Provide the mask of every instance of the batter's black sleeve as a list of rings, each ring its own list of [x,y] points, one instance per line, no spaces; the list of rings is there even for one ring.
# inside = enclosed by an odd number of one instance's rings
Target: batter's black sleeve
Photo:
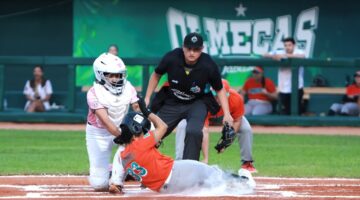
[[[217,65],[214,61],[212,61],[210,66],[212,70],[211,71],[210,78],[209,82],[213,89],[217,91],[221,90],[223,86],[222,87],[222,83],[220,71]]]

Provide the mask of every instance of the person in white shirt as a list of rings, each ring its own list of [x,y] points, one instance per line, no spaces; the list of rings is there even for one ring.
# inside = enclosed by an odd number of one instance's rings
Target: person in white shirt
[[[49,101],[53,92],[52,87],[50,80],[47,80],[43,75],[43,68],[40,66],[35,66],[34,70],[33,71],[34,78],[26,82],[23,93],[25,96],[27,100],[24,110],[28,112],[43,112],[50,109],[50,106]]]
[[[292,89],[291,80],[291,67],[280,67],[278,71],[278,86],[280,105],[280,113],[282,114],[289,115],[291,108],[291,87]],[[270,58],[278,60],[289,58],[305,58],[305,53],[301,50],[296,48],[296,43],[294,39],[290,37],[283,39],[284,49],[279,49],[272,52],[264,55],[264,57]],[[299,106],[298,105],[299,110],[298,113],[300,114],[304,112],[304,107],[302,102],[304,91],[303,92],[304,82],[304,69],[302,66],[299,68],[298,89],[298,94],[299,100],[298,98]]]
[[[115,44],[111,44],[108,48],[108,53],[112,54],[113,55],[118,56],[118,46]]]

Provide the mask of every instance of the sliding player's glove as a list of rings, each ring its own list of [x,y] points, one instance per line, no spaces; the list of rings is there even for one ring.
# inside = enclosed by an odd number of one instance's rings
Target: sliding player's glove
[[[234,128],[232,127],[227,123],[226,122],[222,130],[222,135],[217,144],[215,147],[219,154],[223,149],[225,149],[231,145],[234,140],[236,136],[236,134]]]

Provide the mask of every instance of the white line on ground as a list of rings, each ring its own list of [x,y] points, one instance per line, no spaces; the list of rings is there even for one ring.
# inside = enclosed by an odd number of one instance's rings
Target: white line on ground
[[[360,184],[335,184],[337,183],[331,184],[312,184],[294,183],[290,183],[288,184],[279,184],[275,185],[271,184],[257,184],[257,188],[270,189],[276,189],[282,187],[337,187],[341,186],[352,187],[360,187]]]
[[[28,178],[59,178],[57,177],[66,178],[87,178],[87,176],[83,175],[69,175],[71,174],[67,175],[68,174],[60,175],[53,175],[49,174],[51,175],[12,175],[0,176],[0,179],[5,178],[5,179],[8,178],[25,178],[23,177]]]
[[[300,178],[284,177],[263,177],[259,176],[259,177],[254,176],[255,179],[264,180],[317,180],[315,181],[320,180],[318,181],[325,180],[329,180],[342,181],[340,180],[349,181],[360,181],[360,179],[352,178],[323,178],[319,177],[309,178]]]
[[[326,178],[319,177],[308,178],[304,178],[284,177],[268,177],[258,176],[254,176],[255,179],[264,180],[336,180],[355,181],[360,181],[360,178]],[[87,176],[81,175],[12,175],[8,176],[0,176],[0,179],[17,178],[61,178],[87,178]]]
[[[14,196],[0,197],[0,199],[25,199],[29,198],[52,199],[63,199],[72,198],[89,199],[100,198],[113,199],[133,197],[183,197],[185,196],[160,194],[153,192],[148,189],[142,190],[138,184],[125,185],[125,189],[126,195],[120,195],[110,196],[107,192],[97,193],[93,192],[91,187],[87,185],[70,185],[66,184],[46,185],[22,185],[0,184],[0,188],[12,188],[21,189],[27,192],[25,196]],[[256,189],[257,194],[228,196],[231,197],[238,197],[257,198],[261,197],[274,198],[290,198],[323,199],[336,198],[349,199],[360,198],[360,196],[344,196],[343,194],[335,195],[323,195],[299,194],[295,192],[286,190],[280,190],[282,187],[335,187],[339,186],[354,187],[360,187],[360,184],[354,184],[353,181],[359,182],[360,179],[336,178],[301,178],[279,177],[255,177],[256,180],[268,180],[311,181],[350,181],[350,184],[312,184],[299,183],[279,184],[264,183],[258,185]],[[87,176],[67,175],[31,175],[29,176],[21,175],[15,176],[0,176],[0,179],[23,178],[84,178]],[[195,195],[184,195],[187,197],[200,197]],[[220,195],[211,195],[212,198]],[[206,195],[201,197],[211,197]],[[279,190],[277,191],[270,191],[272,190]],[[226,196],[225,194],[220,196]]]

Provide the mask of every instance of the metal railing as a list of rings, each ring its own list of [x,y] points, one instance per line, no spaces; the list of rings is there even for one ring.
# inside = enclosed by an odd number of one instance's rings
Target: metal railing
[[[291,66],[292,74],[291,112],[291,115],[298,115],[298,72],[300,66],[309,67],[332,67],[351,68],[360,67],[360,59],[299,59],[291,58],[278,61],[270,59],[246,58],[230,58],[226,59],[214,59],[219,66],[254,66],[259,65],[269,67]],[[54,65],[66,65],[68,73],[67,107],[69,112],[75,112],[75,77],[76,79],[75,68],[76,65],[91,65],[96,58],[78,58],[58,56],[0,56],[0,111],[3,111],[4,91],[4,80],[5,76],[4,74],[6,65],[17,65],[21,64],[28,65],[36,65],[36,64],[49,66]],[[159,64],[160,58],[123,58],[124,63],[128,66],[135,65],[143,65],[144,67],[142,75],[143,80],[142,87],[143,88],[142,93],[144,94],[150,75],[149,67]]]

